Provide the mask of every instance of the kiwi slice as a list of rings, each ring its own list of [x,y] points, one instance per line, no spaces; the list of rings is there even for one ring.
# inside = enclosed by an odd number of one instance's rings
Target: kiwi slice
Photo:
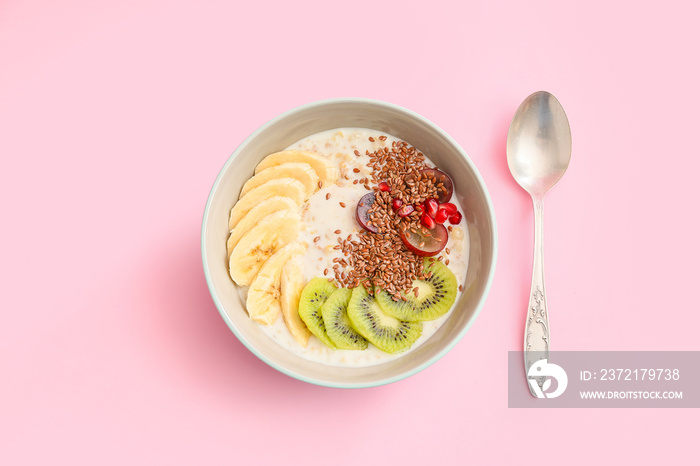
[[[339,349],[355,350],[365,350],[368,346],[368,341],[364,338],[351,327],[349,319],[347,315],[347,309],[352,293],[352,289],[344,288],[340,288],[333,292],[323,305],[321,311],[327,334],[330,339]]]
[[[412,322],[434,320],[447,313],[455,301],[458,287],[457,280],[453,272],[440,261],[431,261],[426,258],[424,262],[425,272],[432,272],[431,276],[424,280],[414,280],[412,290],[418,287],[418,295],[411,291],[404,295],[406,300],[394,301],[390,294],[375,288],[378,303],[384,312],[398,319]]]
[[[408,350],[411,346],[420,336],[422,332],[422,323],[401,321],[383,312],[374,296],[369,294],[363,286],[357,286],[352,292],[347,311],[348,317],[353,328],[377,348],[388,353],[398,353]]]
[[[328,336],[321,311],[323,305],[327,300],[337,289],[334,283],[324,278],[317,277],[310,280],[301,292],[298,310],[299,316],[313,334],[326,345],[335,350],[336,346]]]

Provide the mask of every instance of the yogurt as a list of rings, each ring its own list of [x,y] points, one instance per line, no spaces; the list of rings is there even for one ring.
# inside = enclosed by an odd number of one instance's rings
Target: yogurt
[[[286,150],[305,150],[314,152],[327,158],[338,166],[340,173],[340,180],[332,186],[324,186],[309,199],[302,211],[302,226],[298,240],[307,245],[303,270],[305,281],[318,277],[334,277],[333,259],[342,256],[342,252],[335,248],[338,237],[347,238],[349,234],[354,238],[361,228],[355,218],[355,211],[358,200],[369,192],[362,183],[353,184],[353,180],[371,176],[371,169],[366,165],[371,161],[366,152],[372,153],[385,147],[391,148],[393,141],[401,141],[390,135],[373,130],[360,128],[340,128],[314,134],[290,145]],[[332,350],[315,337],[311,337],[306,348],[302,347],[292,336],[280,316],[273,325],[260,327],[266,334],[285,349],[305,359],[333,366],[368,366],[383,363],[400,357],[417,348],[431,337],[449,317],[454,309],[454,305],[449,312],[437,320],[423,322],[422,336],[408,350],[399,354],[388,354],[371,345],[365,350]],[[463,217],[459,225],[454,225],[445,249],[441,254],[450,261],[448,266],[455,275],[459,284],[463,284],[466,277],[469,253],[466,221]],[[454,195],[450,202],[454,203],[460,211],[465,212]],[[428,154],[424,154],[428,165],[435,165],[428,159]],[[340,235],[336,234],[335,230],[340,230]]]

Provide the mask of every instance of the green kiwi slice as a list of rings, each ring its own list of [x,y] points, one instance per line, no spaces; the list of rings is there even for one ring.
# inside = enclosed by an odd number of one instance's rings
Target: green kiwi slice
[[[321,311],[322,306],[327,300],[337,289],[334,283],[324,278],[317,277],[310,280],[301,293],[298,310],[299,316],[313,334],[326,345],[335,350],[336,346],[328,336]]]
[[[327,334],[330,339],[339,349],[356,350],[365,350],[368,346],[368,341],[364,338],[351,327],[349,319],[347,315],[347,309],[352,293],[352,289],[344,288],[340,288],[333,292],[323,305],[321,311]]]
[[[432,272],[431,276],[424,280],[414,280],[412,290],[418,287],[418,295],[411,291],[404,295],[406,300],[394,301],[389,293],[383,292],[378,288],[374,288],[378,303],[384,312],[398,319],[413,322],[435,320],[449,311],[456,299],[458,284],[454,273],[440,261],[432,261],[425,259],[424,264],[426,273]]]
[[[408,350],[420,336],[422,332],[422,323],[401,321],[383,312],[374,296],[369,294],[363,286],[354,287],[348,306],[347,313],[351,324],[354,329],[376,347],[387,353],[398,353]]]

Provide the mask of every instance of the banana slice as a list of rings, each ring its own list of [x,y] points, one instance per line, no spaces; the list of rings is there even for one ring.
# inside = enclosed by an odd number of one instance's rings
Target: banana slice
[[[298,307],[301,293],[304,287],[304,281],[302,271],[302,260],[301,255],[294,255],[284,266],[281,273],[280,296],[281,309],[285,324],[296,341],[300,343],[303,347],[307,346],[311,333],[299,316]]]
[[[229,257],[233,249],[242,237],[264,217],[274,212],[281,210],[298,210],[299,208],[295,201],[289,197],[279,196],[275,196],[262,201],[257,205],[248,211],[245,215],[236,225],[231,231],[227,243],[227,257]]]
[[[232,279],[240,286],[250,285],[264,263],[271,256],[284,246],[297,238],[301,224],[301,218],[298,211],[286,210],[280,210],[264,217],[242,237],[233,249],[229,259],[229,272]]]
[[[247,181],[242,188],[239,198],[243,197],[251,190],[270,180],[282,178],[293,178],[298,180],[304,184],[307,199],[319,189],[319,178],[316,173],[310,165],[306,163],[284,163],[266,169],[261,171]]]
[[[248,292],[246,307],[251,318],[262,325],[272,325],[281,313],[280,289],[282,269],[293,255],[299,255],[304,253],[305,247],[296,242],[291,242],[280,249],[266,260],[253,280]]]
[[[334,184],[338,180],[340,175],[337,167],[330,161],[321,155],[308,151],[286,150],[269,155],[262,160],[255,169],[256,174],[273,166],[288,163],[300,162],[309,164],[313,168],[324,187]]]
[[[279,178],[281,179],[271,180],[251,190],[242,198],[238,200],[231,210],[229,222],[229,230],[233,230],[237,224],[251,209],[259,204],[263,201],[274,196],[283,196],[291,198],[300,207],[305,199],[306,191],[304,185],[298,180],[291,178]]]

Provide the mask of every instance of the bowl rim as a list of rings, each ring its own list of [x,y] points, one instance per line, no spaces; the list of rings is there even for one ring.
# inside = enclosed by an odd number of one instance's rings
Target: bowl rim
[[[464,336],[473,324],[484,306],[492,285],[497,264],[498,248],[498,236],[495,210],[488,190],[480,172],[464,150],[452,137],[439,126],[421,115],[404,107],[388,102],[369,98],[342,97],[318,100],[297,106],[274,117],[259,127],[241,142],[228,158],[220,170],[210,190],[205,206],[202,221],[200,243],[203,270],[210,295],[224,321],[240,342],[258,358],[273,368],[295,379],[312,384],[326,387],[347,389],[376,387],[393,383],[402,380],[418,373],[435,363],[451,350]],[[457,149],[470,167],[484,196],[491,221],[492,245],[491,250],[492,266],[487,276],[484,291],[478,301],[473,314],[464,327],[445,347],[424,362],[409,370],[394,376],[382,378],[373,381],[357,383],[347,382],[333,382],[303,375],[270,360],[250,344],[229,318],[215,290],[207,257],[206,237],[208,220],[211,213],[210,209],[214,193],[217,191],[226,170],[248,143],[270,127],[298,112],[329,105],[348,104],[358,104],[358,103],[385,107],[405,114],[431,127],[443,138]]]

